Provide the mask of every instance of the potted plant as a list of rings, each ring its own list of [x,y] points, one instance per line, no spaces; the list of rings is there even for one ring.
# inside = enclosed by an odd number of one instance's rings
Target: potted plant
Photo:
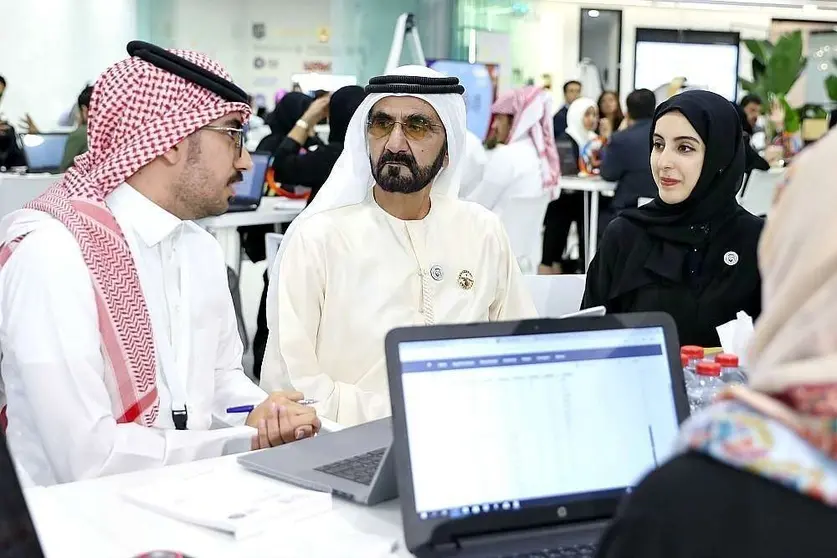
[[[800,127],[800,118],[798,112],[788,105],[787,95],[804,70],[808,60],[802,53],[802,32],[798,30],[781,36],[774,44],[767,40],[745,40],[744,43],[753,56],[752,65],[753,80],[740,78],[742,88],[749,93],[759,95],[765,102],[765,107],[770,113],[768,136],[785,146],[785,156],[791,156],[801,148]]]

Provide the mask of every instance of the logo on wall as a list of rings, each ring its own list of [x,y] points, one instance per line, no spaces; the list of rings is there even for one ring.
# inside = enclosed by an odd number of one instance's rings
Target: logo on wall
[[[261,57],[256,57],[253,62],[254,68],[259,69],[261,69],[265,67],[265,59]]]
[[[320,43],[325,43],[329,42],[330,38],[330,30],[326,27],[321,27],[318,31],[318,39]]]
[[[305,61],[303,64],[304,72],[313,72],[330,73],[332,70],[332,62],[316,61]]]
[[[264,23],[253,23],[252,28],[252,34],[255,39],[263,39],[266,35],[266,27]]]

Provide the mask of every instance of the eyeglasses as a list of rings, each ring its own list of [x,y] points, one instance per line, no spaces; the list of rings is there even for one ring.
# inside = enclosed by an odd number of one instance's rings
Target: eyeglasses
[[[237,150],[237,157],[242,157],[243,151],[245,132],[243,128],[236,128],[208,125],[201,128],[204,129],[223,133],[231,138],[234,142],[235,147]]]
[[[394,119],[386,115],[379,114],[370,116],[367,122],[367,130],[370,135],[377,139],[381,139],[390,135],[394,129],[396,124],[401,125],[402,130],[406,137],[412,140],[417,141],[423,140],[427,135],[438,131],[442,127],[429,121],[426,117],[419,115],[408,116],[403,122]]]

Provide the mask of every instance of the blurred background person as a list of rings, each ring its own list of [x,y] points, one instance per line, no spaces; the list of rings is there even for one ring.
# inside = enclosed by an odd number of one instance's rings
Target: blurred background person
[[[492,210],[497,210],[505,200],[514,197],[534,197],[554,189],[558,182],[560,167],[552,127],[551,96],[540,87],[528,86],[505,93],[491,106],[492,118],[491,129],[488,144],[488,157],[482,183],[466,198]]]
[[[624,115],[619,100],[618,93],[611,91],[605,91],[599,96],[597,104],[599,115],[599,126],[597,131],[599,135],[607,139],[615,132],[620,129],[624,119]]]
[[[78,113],[78,124],[75,130],[68,135],[64,150],[60,167],[60,171],[63,173],[72,166],[75,158],[80,155],[87,152],[88,148],[87,137],[87,128],[89,117],[89,111],[93,87],[88,84],[80,94],[77,101]]]
[[[556,139],[564,133],[567,127],[567,115],[569,107],[575,100],[581,96],[582,92],[582,86],[580,82],[575,80],[570,80],[563,84],[564,104],[556,113],[553,119],[553,129]]]
[[[651,145],[651,125],[655,110],[656,98],[653,92],[647,89],[640,89],[630,93],[626,99],[627,111],[624,130],[614,133],[602,150],[601,155],[600,175],[604,180],[617,183],[616,190],[609,207],[600,209],[599,234],[603,232],[608,223],[622,210],[637,207],[640,198],[655,198],[657,191],[650,167]]]
[[[0,169],[9,169],[13,167],[21,167],[26,165],[26,159],[24,154],[17,142],[17,137],[14,127],[2,118],[2,114],[0,112]],[[0,106],[2,106],[2,101],[7,85],[5,78],[0,75]]]

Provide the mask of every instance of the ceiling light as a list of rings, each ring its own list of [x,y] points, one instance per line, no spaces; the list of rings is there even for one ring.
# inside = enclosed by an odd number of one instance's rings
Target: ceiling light
[[[588,16],[592,18],[596,18],[599,17],[600,13],[599,10],[598,10],[592,9],[594,10],[589,10],[587,13]]]

